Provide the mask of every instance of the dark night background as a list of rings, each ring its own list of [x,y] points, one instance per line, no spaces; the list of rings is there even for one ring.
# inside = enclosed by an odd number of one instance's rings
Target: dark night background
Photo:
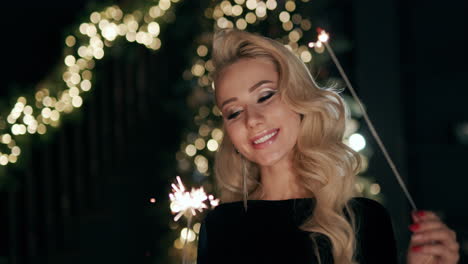
[[[64,118],[62,126],[43,139],[31,136],[31,145],[24,153],[25,163],[7,169],[10,179],[6,188],[0,189],[0,263],[169,263],[170,259],[162,254],[177,235],[168,228],[171,218],[166,197],[176,174],[174,156],[194,114],[185,101],[191,90],[180,80],[196,44],[192,43],[202,31],[203,10],[211,1],[183,1],[177,5],[177,20],[161,31],[162,49],[155,53],[136,45],[124,44],[95,67],[96,84],[87,96],[81,110]],[[467,198],[468,174],[465,167],[468,160],[468,86],[465,78],[468,74],[468,6],[465,1],[344,0],[331,2],[323,10],[324,23],[351,41],[351,51],[339,55],[387,148],[402,173],[419,208],[437,211],[449,226],[457,232],[463,263],[468,263],[468,221]],[[0,89],[0,110],[10,109],[18,95],[33,93],[35,85],[62,60],[64,38],[92,12],[110,4],[118,4],[130,10],[144,1],[27,1],[3,3],[2,44],[2,85]],[[385,205],[391,214],[402,257],[409,235],[408,228],[410,207],[384,159],[367,133],[368,144],[374,145],[374,153],[369,169],[381,186],[386,199]],[[150,196],[160,201],[153,205],[148,202]]]

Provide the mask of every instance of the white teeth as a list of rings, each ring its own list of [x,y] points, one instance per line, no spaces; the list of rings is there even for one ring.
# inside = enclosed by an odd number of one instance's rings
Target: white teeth
[[[259,139],[253,142],[256,144],[262,143],[266,141],[276,134],[278,132],[276,129],[276,131]]]

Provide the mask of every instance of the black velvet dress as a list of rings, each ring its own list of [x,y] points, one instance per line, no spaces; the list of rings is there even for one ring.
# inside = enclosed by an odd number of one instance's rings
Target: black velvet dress
[[[201,225],[198,250],[197,264],[230,263],[271,263],[308,264],[319,263],[314,252],[318,250],[322,264],[333,263],[331,251],[331,244],[328,238],[322,235],[318,237],[316,247],[309,237],[309,233],[301,230],[297,227],[312,213],[315,199],[311,198],[302,198],[300,199],[278,200],[274,201],[266,200],[248,200],[248,212],[244,212],[243,201],[221,204],[208,213]],[[365,198],[354,198],[349,202],[356,215],[357,231],[357,244],[356,259],[360,264],[377,263],[397,263],[397,253],[391,220],[385,208],[376,201]]]

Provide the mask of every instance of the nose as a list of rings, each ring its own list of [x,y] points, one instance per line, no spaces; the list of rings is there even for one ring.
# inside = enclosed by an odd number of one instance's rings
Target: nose
[[[264,113],[259,109],[254,106],[249,106],[251,107],[246,108],[245,112],[246,116],[246,125],[251,128],[254,128],[264,122]]]

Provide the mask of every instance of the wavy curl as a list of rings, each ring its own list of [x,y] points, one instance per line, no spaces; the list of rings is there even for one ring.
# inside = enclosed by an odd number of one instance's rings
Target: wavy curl
[[[354,151],[343,143],[343,138],[348,110],[344,102],[335,89],[318,87],[306,66],[298,57],[277,41],[250,33],[231,29],[218,31],[214,36],[212,57],[215,67],[213,78],[215,85],[219,77],[227,67],[243,58],[265,58],[274,63],[279,76],[279,93],[283,101],[294,111],[302,115],[300,131],[294,150],[293,166],[302,184],[315,199],[313,212],[299,228],[310,233],[310,237],[315,244],[319,235],[324,235],[331,241],[334,263],[353,263],[356,245],[355,230],[355,216],[348,203],[356,194],[354,187],[355,176],[359,171],[361,162],[359,154]],[[216,154],[214,167],[218,191],[222,202],[243,201],[243,190],[242,171],[247,172],[247,199],[259,199],[263,196],[260,171],[257,165],[236,154],[232,143],[228,136],[225,136]],[[315,253],[320,261],[319,252],[314,248]]]

